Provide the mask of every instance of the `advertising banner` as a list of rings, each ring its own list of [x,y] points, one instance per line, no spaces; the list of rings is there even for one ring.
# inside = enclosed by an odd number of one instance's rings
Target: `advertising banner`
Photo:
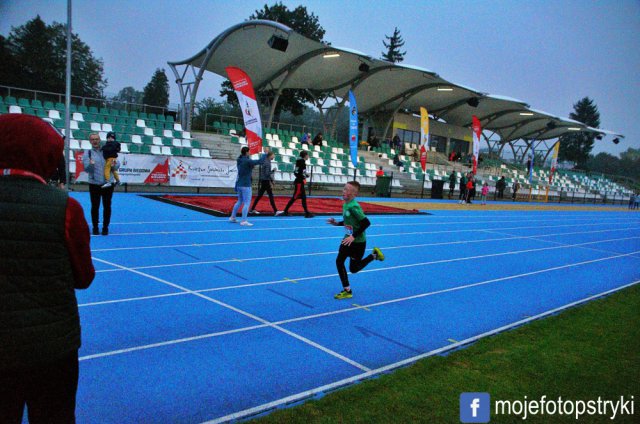
[[[236,93],[243,116],[247,142],[250,150],[250,155],[256,154],[262,152],[262,127],[260,115],[256,98],[252,83],[249,77],[244,71],[239,68],[233,67],[226,67],[225,69]]]
[[[429,146],[429,118],[428,113],[426,108],[420,106],[421,127],[420,125],[421,131],[420,156],[420,161],[423,172],[426,172],[427,153]]]
[[[472,171],[474,175],[476,174],[479,154],[480,146],[480,139],[482,131],[480,120],[474,115],[472,116],[473,140],[473,157],[472,155],[473,163],[473,169]]]
[[[358,153],[357,155],[358,139],[358,113],[356,101],[354,96],[351,90],[349,92],[349,108],[350,112],[349,121],[349,137],[350,155],[353,166],[357,168]]]
[[[204,159],[198,158],[170,157],[170,185],[175,186],[206,187],[217,187],[234,188],[237,176],[237,165],[235,160]]]
[[[122,183],[139,184],[164,184],[169,182],[168,172],[169,168],[168,160],[167,156],[134,154],[126,154],[120,153],[117,160],[120,165],[118,172]],[[83,152],[80,151],[75,153],[76,161],[76,182],[88,182],[88,176],[84,168],[82,160]]]

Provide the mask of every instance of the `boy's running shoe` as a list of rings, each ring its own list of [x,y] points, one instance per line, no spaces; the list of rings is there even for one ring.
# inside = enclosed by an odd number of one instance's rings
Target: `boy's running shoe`
[[[381,250],[377,247],[374,247],[373,249],[374,260],[384,261],[385,257]]]
[[[334,294],[334,298],[339,300],[344,299],[348,299],[353,297],[352,291],[350,291],[342,290],[341,292],[335,295]]]

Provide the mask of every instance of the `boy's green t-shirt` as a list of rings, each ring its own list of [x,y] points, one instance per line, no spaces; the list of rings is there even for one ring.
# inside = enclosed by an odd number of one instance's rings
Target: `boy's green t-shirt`
[[[355,199],[352,199],[351,201],[343,204],[343,218],[345,229],[345,237],[351,235],[355,232],[360,228],[360,221],[366,217],[361,207]],[[354,239],[355,242],[366,242],[366,237],[364,232]]]

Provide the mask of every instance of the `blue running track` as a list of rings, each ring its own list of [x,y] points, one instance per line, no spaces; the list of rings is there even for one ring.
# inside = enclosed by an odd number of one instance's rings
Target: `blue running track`
[[[371,215],[372,227],[367,231],[368,250],[377,245],[386,254],[385,262],[375,261],[360,273],[350,276],[354,298],[338,301],[332,298],[342,288],[334,265],[342,229],[325,224],[326,217],[263,217],[252,219],[254,226],[248,229],[215,217],[130,194],[115,193],[111,236],[93,236],[91,241],[97,276],[91,288],[77,292],[83,333],[76,418],[81,423],[189,423],[222,422],[251,415],[365,378],[429,355],[436,354],[584,300],[637,283],[640,279],[640,215],[626,211],[483,211],[480,206],[428,211],[431,215],[405,216]],[[89,194],[73,193],[84,207],[89,222]]]

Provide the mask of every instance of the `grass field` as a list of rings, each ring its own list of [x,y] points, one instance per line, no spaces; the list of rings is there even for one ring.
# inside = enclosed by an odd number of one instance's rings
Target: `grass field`
[[[468,348],[443,356],[430,357],[413,365],[351,387],[333,392],[321,398],[293,407],[279,410],[253,421],[264,423],[459,423],[459,397],[462,392],[489,392],[492,400],[536,400],[546,395],[547,399],[588,400],[618,400],[622,396],[629,400],[634,396],[635,415],[618,415],[614,421],[608,416],[584,416],[578,421],[572,416],[530,416],[525,422],[520,416],[492,415],[491,422],[506,423],[576,423],[608,422],[625,423],[639,423],[640,393],[640,286],[636,285],[609,296],[499,335],[483,339]]]

